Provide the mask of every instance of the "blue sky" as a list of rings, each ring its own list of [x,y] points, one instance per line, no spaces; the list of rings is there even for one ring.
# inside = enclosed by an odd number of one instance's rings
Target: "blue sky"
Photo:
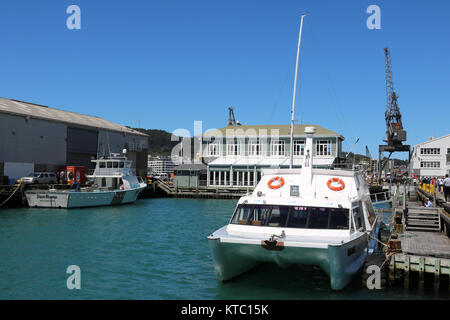
[[[193,120],[202,120],[204,130],[226,126],[228,106],[234,106],[237,120],[245,124],[289,124],[296,51],[300,15],[303,11],[309,13],[304,22],[296,116],[297,122],[317,124],[345,135],[344,150],[363,153],[367,144],[374,158],[385,132],[384,113],[386,105],[384,47],[391,49],[394,85],[399,96],[399,104],[410,145],[449,133],[450,105],[450,1],[365,1],[361,0],[331,1],[270,1],[266,0],[188,1],[143,1],[63,0],[27,1],[3,1],[0,5],[0,66],[1,73],[0,96],[43,104],[61,109],[102,117],[124,125],[161,129],[171,132],[181,127],[193,131]],[[68,30],[66,26],[66,7],[76,3],[81,9],[81,30]],[[370,30],[366,27],[367,7],[376,3],[381,9],[381,30]],[[355,149],[352,144],[358,136],[360,140]]]

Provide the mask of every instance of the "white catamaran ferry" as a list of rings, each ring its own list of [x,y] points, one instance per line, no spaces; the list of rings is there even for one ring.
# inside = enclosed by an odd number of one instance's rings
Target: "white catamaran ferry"
[[[307,127],[305,131],[306,135],[305,154],[301,169],[293,169],[293,134],[298,65],[304,14],[301,16],[291,120],[290,169],[282,169],[264,170],[262,177],[252,194],[241,197],[229,224],[212,233],[208,238],[212,252],[216,274],[219,279],[225,281],[233,278],[264,262],[272,262],[281,266],[296,265],[315,265],[323,269],[329,276],[332,289],[339,290],[344,288],[363,265],[369,250],[369,237],[376,220],[368,188],[361,174],[354,171],[323,169],[312,169],[314,127]]]
[[[375,223],[375,214],[370,198],[369,190],[360,172],[346,170],[312,169],[312,149],[312,134],[316,128],[308,127],[305,131],[307,135],[305,150],[306,157],[301,169],[265,169],[264,174],[252,194],[243,196],[239,201],[236,209],[228,225],[223,227],[211,234],[208,238],[212,252],[216,274],[221,281],[229,280],[264,262],[272,262],[284,267],[293,264],[318,266],[329,275],[332,289],[339,290],[344,288],[363,265],[368,251],[369,235]]]
[[[140,182],[137,177],[133,174],[131,167],[132,161],[118,154],[113,154],[109,157],[103,157],[98,160],[91,160],[96,163],[94,174],[86,177],[93,182],[91,186],[77,190],[58,190],[54,189],[46,190],[34,190],[26,191],[25,194],[30,207],[72,208],[105,206],[132,203],[135,202],[139,194],[146,186],[145,182]]]

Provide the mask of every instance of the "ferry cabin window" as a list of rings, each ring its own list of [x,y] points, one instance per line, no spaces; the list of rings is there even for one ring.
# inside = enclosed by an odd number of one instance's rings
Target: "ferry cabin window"
[[[329,229],[349,229],[349,211],[348,209],[338,208],[330,208],[329,227]]]
[[[119,163],[117,162],[113,162],[113,168],[118,168],[119,167]]]
[[[106,168],[106,163],[104,162],[99,162],[99,168]]]
[[[308,207],[302,207],[298,206],[300,207],[293,207],[289,216],[287,227],[296,228],[306,228],[309,213],[308,211]]]
[[[349,210],[341,208],[329,208],[280,206],[256,205],[239,205],[231,222],[233,224],[243,224],[260,226],[298,228],[323,229],[336,229],[347,230],[349,227]]]
[[[124,162],[119,162],[119,168],[124,168]]]
[[[282,227],[286,226],[286,223],[290,207],[286,206],[273,206],[272,208],[270,217],[267,225],[270,227]]]
[[[253,206],[246,205],[242,205],[240,206],[239,206],[235,213],[234,218],[233,216],[232,223],[235,224],[247,224],[249,220],[251,214],[253,210]]]
[[[107,168],[112,168],[112,162],[107,162]]]
[[[372,225],[376,217],[375,211],[372,204],[370,200],[366,200],[364,203],[365,206],[368,213],[368,218],[371,225]]]
[[[361,228],[365,229],[364,226],[364,222],[362,216],[361,208],[359,206],[354,208],[353,209],[353,216],[355,224],[355,230],[357,231]]]
[[[311,209],[310,207],[309,222],[308,227],[312,229],[327,229],[328,223],[329,213],[329,209],[327,208],[316,208],[312,207]]]

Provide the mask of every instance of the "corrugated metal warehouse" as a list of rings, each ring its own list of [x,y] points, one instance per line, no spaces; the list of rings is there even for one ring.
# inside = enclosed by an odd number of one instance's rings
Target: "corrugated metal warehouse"
[[[124,148],[128,150],[127,157],[133,161],[133,165],[138,175],[145,175],[147,171],[147,164],[148,144],[147,135],[101,118],[56,109],[41,105],[8,99],[0,98],[0,176],[8,176],[10,180],[17,179],[32,172],[38,172],[42,171],[55,172],[62,166],[69,165],[84,166],[88,169],[93,168],[91,160],[112,153],[121,153]]]

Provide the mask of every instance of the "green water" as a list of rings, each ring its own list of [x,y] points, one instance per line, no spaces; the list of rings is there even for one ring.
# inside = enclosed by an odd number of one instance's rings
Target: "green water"
[[[421,293],[405,292],[401,289],[372,291],[362,288],[358,279],[342,292],[330,291],[328,278],[320,269],[312,267],[293,267],[282,269],[274,265],[263,265],[230,282],[222,283],[216,280],[210,251],[206,236],[227,223],[237,201],[227,200],[166,199],[144,199],[130,205],[89,209],[36,209],[32,208],[0,209],[0,299],[391,299],[448,298],[447,294],[437,296],[430,292]],[[81,290],[69,290],[65,284],[70,275],[65,272],[69,265],[78,265],[81,270]]]

